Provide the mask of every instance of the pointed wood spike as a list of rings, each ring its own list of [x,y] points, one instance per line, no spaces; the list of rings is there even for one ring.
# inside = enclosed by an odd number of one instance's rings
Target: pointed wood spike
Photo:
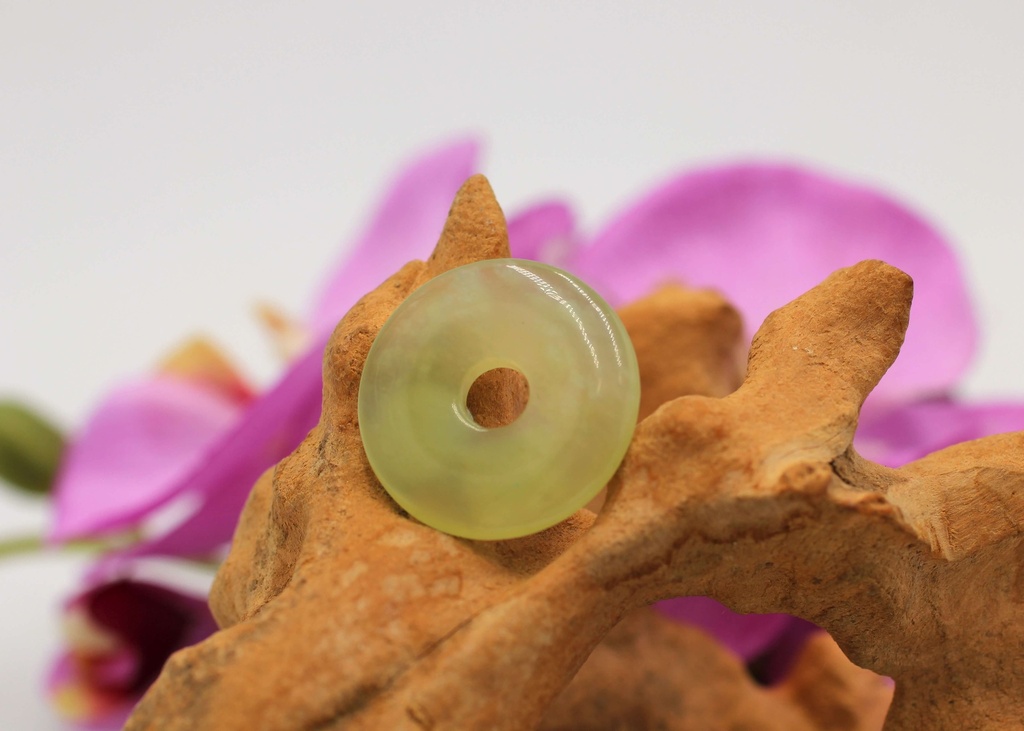
[[[480,260],[510,257],[505,217],[486,178],[479,174],[471,177],[464,183],[456,195],[438,243],[427,262],[427,276],[432,277],[454,268]]]
[[[770,396],[784,407],[773,421],[777,424],[788,424],[784,432],[787,437],[846,420],[850,428],[844,438],[852,438],[857,416],[864,400],[896,359],[902,345],[909,320],[913,283],[908,274],[880,261],[865,261],[835,272],[819,285],[787,305],[770,314],[759,329],[752,343],[746,382],[741,390],[753,397]]]

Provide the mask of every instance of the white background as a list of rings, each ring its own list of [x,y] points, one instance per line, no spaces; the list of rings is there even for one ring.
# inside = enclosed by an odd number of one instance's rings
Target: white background
[[[1024,395],[1024,291],[1020,279],[1024,256],[1024,4],[1017,2],[585,2],[576,3],[396,2],[0,2],[0,393],[24,396],[72,429],[106,388],[121,377],[147,369],[177,341],[198,330],[215,335],[261,384],[279,368],[251,314],[254,301],[270,300],[299,315],[305,310],[325,267],[333,263],[395,165],[416,150],[464,132],[481,133],[488,142],[484,167],[507,210],[554,192],[572,197],[590,231],[628,199],[671,172],[700,163],[751,157],[800,161],[889,190],[931,218],[957,243],[983,321],[982,347],[964,391],[972,396]],[[80,565],[71,559],[49,556],[0,563],[0,729],[60,729],[40,696],[40,677],[58,642],[55,611],[60,598],[72,590]],[[1,496],[0,535],[42,529],[46,513],[38,504]]]

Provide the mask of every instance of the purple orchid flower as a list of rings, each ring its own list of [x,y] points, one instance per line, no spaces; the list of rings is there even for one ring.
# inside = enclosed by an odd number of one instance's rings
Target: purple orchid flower
[[[586,246],[574,250],[566,264],[615,304],[635,299],[670,277],[723,291],[754,327],[771,311],[818,283],[834,270],[870,258],[881,259],[908,272],[915,281],[915,305],[901,356],[867,401],[861,415],[856,445],[866,456],[895,467],[952,444],[998,432],[1024,429],[1024,403],[972,405],[955,401],[950,395],[969,364],[977,339],[975,320],[960,268],[949,245],[933,227],[899,203],[876,192],[787,165],[749,164],[692,172],[664,183],[612,221]],[[786,615],[739,615],[707,597],[687,597],[661,603],[658,608],[672,618],[702,626],[749,663],[756,676],[768,683],[783,677],[814,625]]]
[[[172,500],[186,494],[199,499],[199,505],[190,516],[168,532],[108,558],[93,576],[100,577],[137,558],[156,555],[204,556],[227,544],[252,485],[263,472],[291,452],[317,423],[321,412],[322,353],[335,324],[361,296],[384,280],[410,259],[427,257],[439,235],[458,187],[475,171],[478,146],[472,142],[458,142],[422,157],[405,169],[394,182],[350,254],[329,278],[308,319],[312,345],[293,363],[274,387],[250,404],[244,414],[206,443],[201,457],[190,464],[187,475],[173,484],[146,491],[147,501],[137,499],[130,503],[105,491],[99,480],[89,483],[61,482],[58,495],[79,492],[94,499],[90,523],[78,516],[62,515],[58,525],[77,525],[80,532],[133,523]],[[517,255],[553,253],[570,247],[573,223],[570,209],[559,203],[545,203],[528,209],[509,220],[509,233],[519,244]],[[57,506],[73,504],[69,497]]]
[[[719,289],[737,304],[751,326],[840,267],[877,257],[908,271],[915,278],[916,306],[902,355],[863,411],[857,444],[870,458],[895,465],[955,442],[1024,426],[1024,405],[972,406],[956,402],[949,396],[968,364],[977,339],[974,318],[959,267],[945,240],[921,218],[879,193],[788,165],[750,164],[691,172],[658,186],[588,239],[577,232],[571,207],[558,202],[543,203],[508,219],[512,255],[561,265],[585,279],[616,305],[637,298],[667,279]],[[66,471],[59,485],[55,538],[64,539],[134,525],[158,508],[184,495],[199,502],[194,512],[168,532],[106,559],[95,575],[103,575],[146,555],[205,556],[228,543],[249,490],[260,474],[293,450],[320,418],[321,353],[332,328],[350,306],[408,260],[429,256],[457,188],[476,168],[477,144],[459,141],[416,160],[398,176],[354,247],[328,280],[306,322],[312,343],[272,388],[234,413],[199,418],[201,436],[163,451],[155,449],[134,471],[90,455],[117,449],[133,419],[161,424],[168,416],[146,386],[103,404],[78,445],[81,460],[119,473],[109,480],[100,469]],[[693,597],[662,603],[659,608],[670,616],[702,626],[768,678],[778,677],[813,626],[786,615],[738,615],[707,598]],[[104,413],[124,414],[120,428],[108,428]]]
[[[55,509],[49,537],[55,542],[100,535],[132,527],[175,492],[179,484],[196,468],[212,445],[239,419],[256,394],[213,345],[198,337],[185,343],[163,362],[155,374],[119,385],[106,396],[65,452],[55,484]]]
[[[231,402],[205,385],[160,374],[116,390],[103,401],[73,443],[56,484],[56,509],[50,537],[57,542],[133,527],[162,506],[186,494],[202,501],[191,520],[136,551],[148,555],[204,555],[228,541],[246,494],[261,473],[292,451],[320,417],[321,353],[335,323],[360,296],[391,274],[392,262],[414,247],[412,243],[436,240],[456,190],[475,171],[476,143],[460,142],[429,153],[406,168],[390,188],[351,254],[330,280],[309,317],[308,326],[314,342],[290,367],[276,385],[256,399]]]
[[[77,634],[78,643],[56,663],[49,686],[64,714],[96,728],[116,728],[169,655],[183,645],[172,641],[178,630],[165,622],[151,625],[152,638],[134,637],[135,621],[154,607],[128,607],[141,598],[189,607],[191,616],[203,618],[187,636],[190,645],[216,630],[203,600],[183,598],[175,592],[120,578],[133,572],[136,559],[146,556],[204,557],[227,544],[248,493],[258,476],[293,450],[318,421],[320,413],[322,352],[335,323],[364,293],[381,282],[409,258],[428,253],[444,223],[452,199],[464,180],[476,171],[477,143],[464,141],[438,149],[412,163],[395,179],[350,255],[330,279],[305,323],[313,344],[294,361],[276,384],[257,399],[207,347],[197,359],[192,350],[171,369],[117,388],[102,401],[66,453],[55,490],[56,508],[50,536],[56,542],[132,529],[174,500],[190,496],[198,507],[176,527],[130,549],[105,555],[89,577],[94,586],[69,604],[68,617],[88,617],[89,632]],[[82,652],[82,638],[105,637],[110,653]],[[145,639],[148,643],[139,658],[134,646]],[[113,602],[118,612],[103,611]]]
[[[203,597],[190,595],[165,587],[143,582],[119,580],[91,588],[69,601],[63,611],[68,648],[53,667],[47,685],[57,708],[69,720],[95,728],[121,728],[134,705],[157,676],[170,653],[199,641],[215,631],[216,625]]]
[[[242,414],[243,406],[203,386],[171,376],[159,375],[123,384],[110,393],[73,442],[64,458],[57,484],[55,522],[50,535],[57,540],[100,534],[133,524],[136,517],[144,516],[185,478],[209,448]]]

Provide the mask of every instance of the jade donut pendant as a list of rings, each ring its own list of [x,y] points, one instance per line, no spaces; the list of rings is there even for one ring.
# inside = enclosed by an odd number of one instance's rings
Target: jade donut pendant
[[[640,391],[636,355],[622,323],[609,305],[585,283],[557,268],[527,260],[499,259],[480,261],[448,271],[419,287],[397,308],[379,332],[369,352],[361,378],[358,403],[359,428],[369,464],[386,490],[403,509],[425,524],[449,534],[472,539],[496,540],[529,535],[558,523],[588,503],[614,474],[630,443],[638,414]],[[507,425],[490,429],[478,425],[466,405],[469,388],[480,375],[494,368],[511,368],[526,377],[530,397],[518,419]]]

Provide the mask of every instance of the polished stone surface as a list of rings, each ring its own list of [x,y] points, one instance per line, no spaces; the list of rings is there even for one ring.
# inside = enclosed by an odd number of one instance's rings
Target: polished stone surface
[[[369,354],[360,384],[359,417],[361,434],[369,461],[385,489],[411,516],[452,535],[478,539],[501,539],[531,534],[559,522],[581,508],[602,489],[621,461],[633,433],[639,405],[639,375],[632,345],[616,313],[587,284],[556,268],[523,259],[485,260],[447,272],[418,288],[392,315],[381,330]],[[511,368],[524,375],[529,385],[529,400],[520,416],[509,425],[487,429],[476,423],[466,404],[469,388],[480,375],[494,368]]]

